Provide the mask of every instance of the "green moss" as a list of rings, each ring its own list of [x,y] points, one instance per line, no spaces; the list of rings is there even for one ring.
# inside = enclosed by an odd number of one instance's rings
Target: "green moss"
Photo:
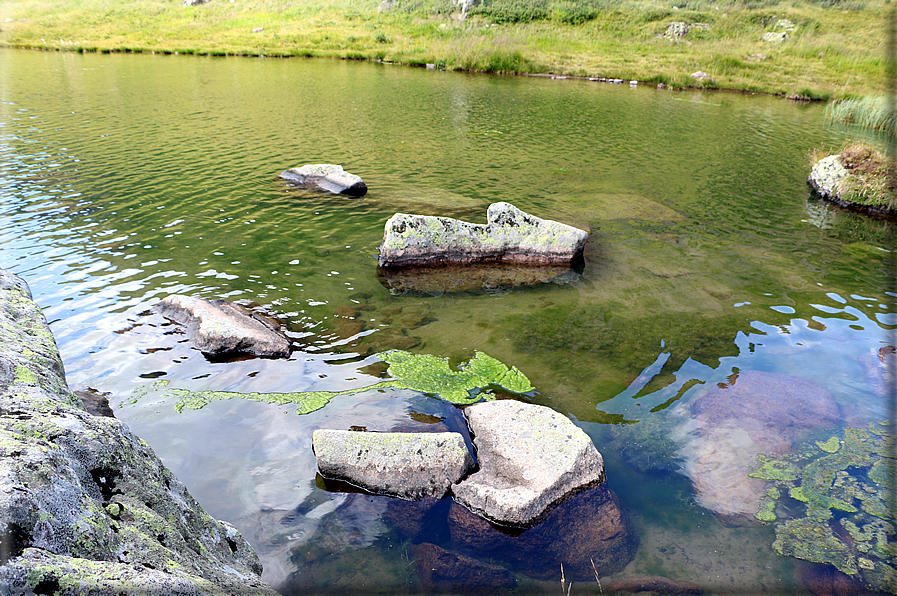
[[[897,575],[897,548],[894,544],[894,513],[886,506],[890,497],[887,466],[893,461],[886,458],[889,435],[870,424],[869,429],[846,428],[842,441],[835,436],[824,442],[815,442],[801,454],[774,459],[764,456],[760,458],[760,469],[750,476],[775,481],[777,485],[761,500],[757,518],[763,521],[775,521],[775,504],[782,498],[780,490],[785,488],[790,497],[805,504],[804,516],[780,522],[776,527],[776,537],[773,547],[777,553],[818,563],[831,564],[844,573],[858,577],[874,590],[886,589]],[[836,522],[843,527],[844,532],[835,532],[832,527]]]
[[[474,403],[483,399],[494,399],[493,394],[486,390],[492,385],[498,386],[510,392],[521,394],[534,390],[527,377],[515,367],[509,367],[479,350],[466,364],[453,371],[447,358],[431,355],[416,355],[402,350],[394,350],[380,354],[380,359],[388,364],[387,373],[392,379],[359,388],[333,392],[323,391],[305,391],[286,393],[248,393],[217,391],[194,391],[174,388],[167,389],[167,383],[157,383],[154,388],[165,389],[165,396],[177,399],[174,407],[179,413],[186,409],[199,410],[215,400],[228,400],[237,398],[279,405],[297,404],[297,414],[305,414],[321,409],[335,396],[356,394],[364,391],[388,388],[408,389],[434,396],[459,405]],[[127,403],[134,403],[147,394],[147,388],[141,387],[132,394],[132,399]]]

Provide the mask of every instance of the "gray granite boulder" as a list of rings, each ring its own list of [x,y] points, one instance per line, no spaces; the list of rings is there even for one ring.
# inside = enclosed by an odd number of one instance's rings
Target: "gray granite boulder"
[[[550,220],[544,220],[524,212],[509,203],[499,202],[488,206],[486,225],[474,224],[446,217],[401,214],[397,213],[386,222],[383,240],[380,247],[379,262],[380,267],[396,267],[456,263],[499,262],[533,264],[569,264],[582,254],[588,233],[580,229]]]
[[[329,164],[308,164],[298,167],[294,167],[283,172],[278,176],[283,179],[303,186],[316,188],[337,194],[342,194],[352,196],[363,196],[367,191],[367,186],[359,176],[346,172],[342,166]]]
[[[89,415],[68,387],[55,341],[44,317],[23,280],[0,269],[0,592],[7,594],[260,594],[277,594],[260,579],[261,567],[257,555],[234,527],[210,517],[146,444],[115,418]]]
[[[279,325],[270,319],[257,314],[238,304],[223,300],[208,301],[183,295],[169,295],[153,307],[154,311],[177,323],[185,326],[188,336],[198,350],[206,354],[217,356],[224,356],[234,354],[249,354],[266,357],[288,357],[291,352],[291,341],[279,330]]]
[[[346,431],[327,429],[319,429],[313,432],[313,448],[321,475],[328,478],[344,481],[375,493],[415,500],[430,496],[440,498],[445,496],[452,484],[458,481],[475,466],[461,434],[449,432],[441,433],[386,433]]]
[[[553,506],[579,491],[603,483],[605,479],[603,458],[587,435],[564,416],[546,407],[509,400],[501,400],[475,404],[464,410],[477,452],[480,470],[452,487],[455,500],[477,514],[499,525],[518,527],[530,527],[542,519]]]

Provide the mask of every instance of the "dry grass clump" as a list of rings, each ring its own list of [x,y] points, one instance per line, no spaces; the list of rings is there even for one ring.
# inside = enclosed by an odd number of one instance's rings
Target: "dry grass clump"
[[[841,149],[838,155],[842,164],[850,174],[841,184],[841,198],[856,204],[897,209],[897,168],[877,149],[862,143],[851,143]]]

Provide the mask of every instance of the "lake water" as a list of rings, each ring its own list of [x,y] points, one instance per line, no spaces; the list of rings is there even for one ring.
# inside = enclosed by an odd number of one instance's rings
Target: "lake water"
[[[459,74],[378,64],[323,60],[231,59],[152,55],[93,55],[0,51],[0,266],[25,278],[53,328],[71,385],[109,392],[116,415],[146,440],[212,516],[234,523],[259,551],[268,581],[285,592],[412,593],[421,590],[408,541],[388,521],[389,498],[330,491],[317,478],[310,437],[314,428],[418,429],[460,426],[458,409],[442,400],[406,390],[365,391],[336,398],[317,412],[296,416],[296,408],[234,399],[179,413],[158,380],[180,389],[273,392],[358,388],[377,382],[379,352],[394,348],[447,357],[456,365],[480,350],[522,370],[537,390],[517,398],[548,406],[569,417],[591,436],[606,462],[609,486],[627,507],[639,544],[632,561],[614,577],[655,576],[695,582],[710,593],[800,593],[807,563],[774,553],[775,524],[724,525],[695,491],[690,472],[708,444],[689,423],[689,403],[742,370],[784,374],[812,381],[831,394],[840,409],[839,425],[811,438],[839,437],[843,427],[866,427],[889,416],[879,349],[895,344],[892,277],[887,261],[893,225],[833,209],[807,195],[808,153],[816,147],[837,148],[852,132],[824,127],[823,106],[725,93],[673,92],[573,80]],[[384,222],[395,212],[446,215],[480,223],[495,200],[591,231],[581,270],[550,282],[516,288],[500,284],[462,291],[396,291],[376,270]],[[160,298],[175,293],[261,305],[287,321],[296,350],[289,359],[211,362],[147,312]],[[363,177],[371,190],[360,200],[293,188],[277,179],[278,172],[305,163],[336,163]],[[517,577],[517,592],[558,592],[556,579]],[[451,540],[434,529],[434,541],[451,550]],[[595,583],[578,579],[577,587],[594,591]]]

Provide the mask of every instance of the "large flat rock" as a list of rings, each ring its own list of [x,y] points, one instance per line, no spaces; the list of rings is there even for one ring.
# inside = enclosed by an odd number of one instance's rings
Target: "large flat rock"
[[[210,517],[146,444],[116,418],[90,415],[68,388],[55,341],[25,282],[0,269],[0,594],[17,594],[276,594],[259,578],[262,570],[257,555],[234,527]]]
[[[375,493],[410,499],[445,496],[451,486],[471,470],[474,463],[461,434],[449,432],[437,433],[393,433],[359,432],[325,429],[319,429],[313,432],[313,447],[320,472],[324,477],[344,481]]]
[[[464,410],[477,451],[480,470],[452,487],[455,500],[479,515],[497,524],[515,527],[529,527],[542,519],[550,508],[576,492],[603,482],[605,477],[602,457],[588,436],[564,416],[546,407],[509,400],[501,400],[475,404]]]
[[[496,262],[542,264],[569,264],[582,254],[588,233],[580,229],[554,221],[541,219],[505,202],[491,204],[487,211],[487,224],[474,224],[451,218],[397,213],[386,222],[383,240],[380,247],[379,262],[380,267],[394,267],[456,263]]]
[[[183,295],[169,295],[153,307],[154,311],[186,328],[187,334],[194,346],[205,354],[216,356],[225,356],[235,354],[248,354],[265,357],[288,357],[291,352],[291,342],[271,320],[256,314],[241,305],[223,300],[210,301]]]

